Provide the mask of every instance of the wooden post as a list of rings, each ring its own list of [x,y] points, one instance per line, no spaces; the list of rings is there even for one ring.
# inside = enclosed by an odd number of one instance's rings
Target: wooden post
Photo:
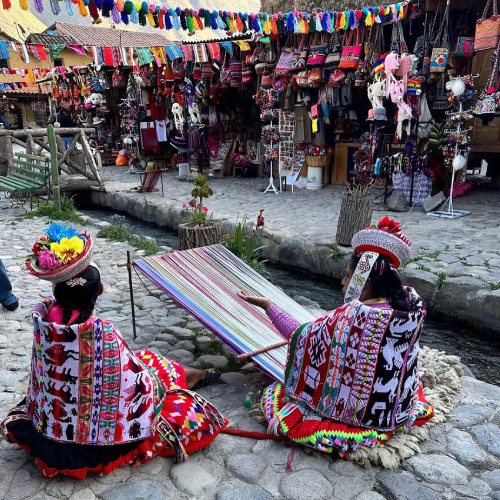
[[[342,201],[338,222],[336,237],[337,244],[346,246],[350,246],[353,235],[360,230],[370,226],[373,211],[374,201],[373,196],[354,197],[349,194],[344,194]]]
[[[133,292],[132,269],[132,263],[130,251],[127,251],[127,265],[129,281],[129,285],[131,304],[132,320],[133,332],[133,336],[134,342],[136,339],[136,328],[135,311],[134,296]]]
[[[188,224],[179,224],[178,230],[180,246],[180,250],[186,250],[220,243],[221,238],[219,224],[213,224],[202,227],[192,227]]]
[[[60,190],[59,185],[58,154],[55,131],[53,125],[49,124],[47,127],[47,134],[51,157],[52,186],[54,199],[53,203],[56,211],[60,211],[61,209]]]
[[[12,171],[14,157],[12,139],[12,132],[9,130],[6,131],[5,142],[5,153],[7,165],[6,173],[3,175],[8,175],[13,172]]]

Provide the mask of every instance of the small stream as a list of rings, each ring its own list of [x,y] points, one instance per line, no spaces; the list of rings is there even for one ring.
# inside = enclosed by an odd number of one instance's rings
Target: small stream
[[[463,363],[468,366],[474,375],[479,379],[500,386],[500,338],[478,333],[462,328],[456,324],[435,317],[431,317],[426,320],[421,338],[421,344],[444,351],[448,354],[460,356]],[[318,303],[322,309],[330,310],[342,304],[343,300],[340,288],[338,283],[331,283],[327,278],[315,276],[274,265],[268,265],[268,269],[276,286],[280,287],[291,297],[299,295]],[[170,247],[174,249],[178,249],[178,237],[176,233],[122,214],[116,214],[113,210],[100,207],[82,207],[82,212],[91,217],[115,224],[122,224],[131,232],[138,235],[154,237],[159,245]]]

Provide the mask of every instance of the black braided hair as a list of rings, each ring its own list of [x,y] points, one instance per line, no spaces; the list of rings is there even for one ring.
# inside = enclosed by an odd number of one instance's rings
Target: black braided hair
[[[101,289],[101,282],[99,270],[93,266],[90,266],[80,274],[65,282],[59,283],[55,286],[54,295],[58,304],[63,307],[63,323],[68,324],[74,311],[79,311],[80,313],[76,319],[70,324],[77,324],[84,323],[91,316]],[[75,284],[79,279],[86,281],[81,284]]]
[[[377,259],[373,267],[369,276],[372,290],[372,294],[374,298],[383,297],[387,297],[393,309],[401,311],[408,311],[409,309],[405,302],[405,296],[402,287],[401,281],[398,273],[391,269],[390,262],[387,257],[380,255]],[[353,254],[349,264],[349,268],[353,273],[360,259],[356,254]]]

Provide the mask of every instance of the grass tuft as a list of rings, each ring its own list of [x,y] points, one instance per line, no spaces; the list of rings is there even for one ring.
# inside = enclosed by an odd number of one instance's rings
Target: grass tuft
[[[138,249],[143,250],[146,256],[158,253],[160,250],[159,246],[155,242],[139,236],[133,235],[122,225],[114,225],[110,226],[106,226],[99,231],[97,235],[98,238],[105,238],[111,241],[127,242]]]
[[[32,219],[38,217],[46,217],[53,220],[68,222],[79,225],[85,225],[85,221],[77,212],[74,205],[73,200],[70,198],[64,201],[61,205],[62,206],[61,210],[55,210],[55,209],[52,203],[44,204],[40,205],[39,209],[28,213],[21,217],[25,219]]]

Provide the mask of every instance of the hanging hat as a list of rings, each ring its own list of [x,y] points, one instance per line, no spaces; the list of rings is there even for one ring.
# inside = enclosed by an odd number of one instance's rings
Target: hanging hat
[[[409,96],[413,96],[420,95],[422,91],[421,86],[421,82],[419,79],[415,78],[413,79],[408,80],[407,91],[407,95]]]
[[[387,118],[386,109],[382,107],[383,108],[376,108],[374,111],[374,120],[377,121],[387,121]]]
[[[403,266],[410,260],[411,252],[410,243],[408,239],[402,234],[399,223],[386,216],[379,221],[378,227],[369,227],[358,232],[353,236],[352,243],[355,253],[366,251],[372,251],[384,256],[390,260],[392,266],[396,268]]]
[[[90,265],[93,251],[93,243],[89,234],[81,232],[72,227],[52,222],[45,231],[45,235],[37,239],[32,251],[26,262],[26,266],[31,274],[45,280],[55,283],[64,282],[81,273]]]
[[[175,137],[170,140],[171,143],[178,151],[183,152],[187,152],[188,148],[188,144],[186,139],[180,135],[176,135]]]
[[[386,256],[394,269],[406,264],[410,260],[411,252],[410,243],[406,237],[402,234],[399,223],[386,217],[381,219],[377,227],[368,227],[356,233],[352,239],[352,244],[355,254],[361,254],[360,259],[350,281],[345,298],[345,303],[359,299],[373,267],[379,255]]]

